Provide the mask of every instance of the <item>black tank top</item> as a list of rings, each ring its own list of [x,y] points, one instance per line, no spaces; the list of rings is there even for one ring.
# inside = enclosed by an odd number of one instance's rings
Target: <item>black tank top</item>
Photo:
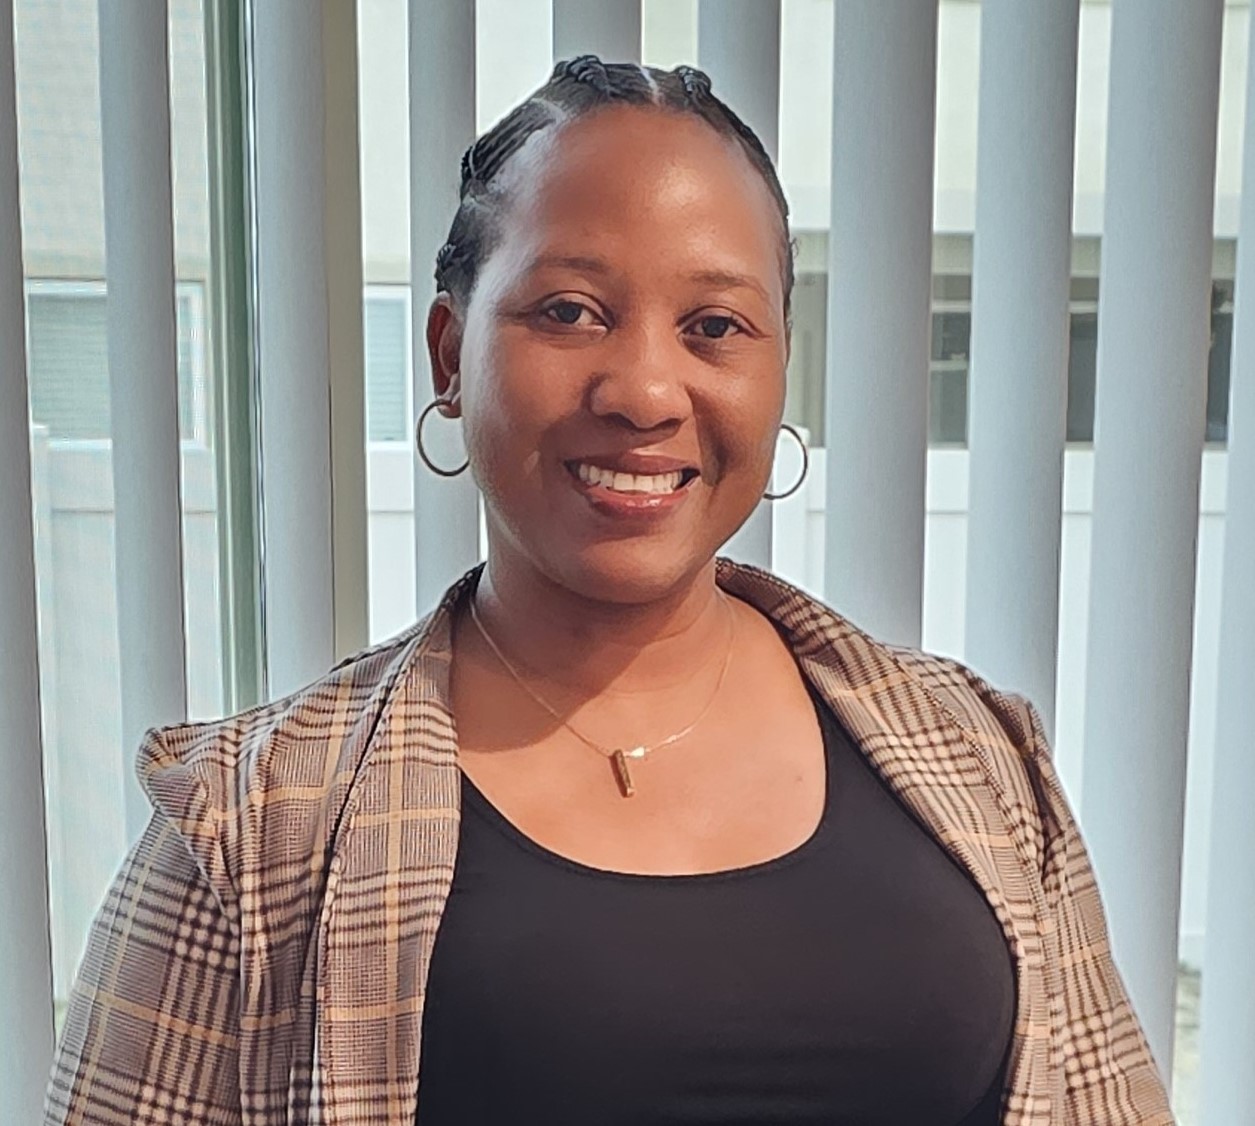
[[[786,1126],[997,1126],[1015,1013],[1014,965],[1001,928],[970,877],[911,815],[865,759],[829,708],[813,697],[824,733],[828,792],[819,828],[802,845],[775,859],[723,872],[665,877],[604,871],[562,857],[521,834],[463,774],[461,831],[452,888],[435,943],[424,1004],[418,1122],[422,1126]]]

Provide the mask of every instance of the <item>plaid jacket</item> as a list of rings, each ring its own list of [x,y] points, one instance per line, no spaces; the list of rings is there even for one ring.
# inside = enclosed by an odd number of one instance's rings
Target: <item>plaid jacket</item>
[[[140,753],[140,773],[155,810],[150,825],[124,863],[93,927],[73,994],[47,1099],[45,1123],[228,1126],[410,1126],[416,1113],[423,990],[438,924],[450,887],[458,841],[460,785],[449,693],[452,614],[478,577],[474,570],[451,588],[435,611],[405,634],[346,661],[317,683],[289,697],[225,720],[151,731]],[[1149,1050],[1111,956],[1103,912],[1089,859],[1052,767],[1038,717],[1024,699],[994,690],[956,662],[876,642],[825,606],[763,571],[719,560],[719,583],[778,623],[804,672],[839,716],[874,767],[985,891],[1017,963],[1018,1014],[1002,1120],[1015,1126],[1168,1126],[1173,1120]]]

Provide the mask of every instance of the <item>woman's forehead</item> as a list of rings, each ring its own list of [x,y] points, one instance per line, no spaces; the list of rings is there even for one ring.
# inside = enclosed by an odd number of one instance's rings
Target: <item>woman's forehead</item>
[[[642,106],[610,106],[585,115],[539,134],[512,159],[507,178],[508,191],[530,207],[531,214],[560,219],[562,210],[589,205],[605,208],[627,202],[633,209],[649,207],[685,207],[724,201],[728,206],[754,209],[769,227],[778,220],[777,208],[764,180],[737,141],[719,133],[698,115]]]
[[[598,258],[604,262],[635,254],[707,260],[708,269],[733,273],[778,272],[782,221],[776,204],[762,176],[737,144],[696,116],[639,107],[613,107],[579,118],[525,146],[511,162],[498,233],[513,270],[562,257]]]

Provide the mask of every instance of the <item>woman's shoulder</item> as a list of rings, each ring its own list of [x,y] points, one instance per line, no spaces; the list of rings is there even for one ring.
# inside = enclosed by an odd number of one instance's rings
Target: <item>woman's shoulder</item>
[[[911,647],[878,643],[963,725],[980,731],[988,727],[991,721],[997,725],[997,734],[1013,743],[1022,753],[1028,754],[1041,732],[1040,720],[1031,701],[1023,693],[998,687],[958,659]]]
[[[1074,821],[1051,761],[1051,751],[1040,715],[1031,700],[1020,692],[999,688],[960,660],[908,647],[885,645],[897,663],[909,673],[962,731],[966,741],[982,759],[1003,797],[1011,830],[1021,835],[1032,864],[1041,864],[1048,841],[1067,831]]]
[[[423,622],[402,633],[340,661],[324,675],[286,695],[221,718],[185,722],[150,729],[146,735],[140,761],[141,777],[175,766],[194,770],[209,782],[222,775],[248,775],[274,768],[274,756],[284,757],[280,770],[300,769],[299,760],[323,758],[351,742],[355,731],[381,709],[413,650]]]
[[[1027,754],[1041,728],[1031,703],[1022,694],[997,688],[961,661],[918,648],[890,643],[862,629],[825,600],[772,573],[721,557],[718,561],[721,584],[744,597],[785,630],[796,653],[811,653],[823,649],[839,651],[842,666],[857,670],[865,678],[874,679],[888,668],[898,669],[916,682],[949,719],[966,729],[1008,740]]]
[[[426,624],[426,618],[403,633],[345,659],[320,678],[283,697],[222,718],[149,729],[138,753],[137,772],[155,810],[176,828],[204,866],[220,865],[232,886],[250,857],[282,862],[275,849],[307,857],[328,847],[341,805],[398,682],[414,656]]]

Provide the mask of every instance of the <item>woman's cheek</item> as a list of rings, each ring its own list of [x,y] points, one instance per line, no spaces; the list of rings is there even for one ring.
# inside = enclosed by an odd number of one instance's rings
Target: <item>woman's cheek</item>
[[[492,496],[505,498],[518,491],[538,471],[540,458],[540,435],[533,416],[534,404],[527,396],[514,394],[502,379],[494,379],[491,386],[481,386],[470,406],[466,420],[466,436],[468,451],[478,469],[477,479],[483,492]]]

